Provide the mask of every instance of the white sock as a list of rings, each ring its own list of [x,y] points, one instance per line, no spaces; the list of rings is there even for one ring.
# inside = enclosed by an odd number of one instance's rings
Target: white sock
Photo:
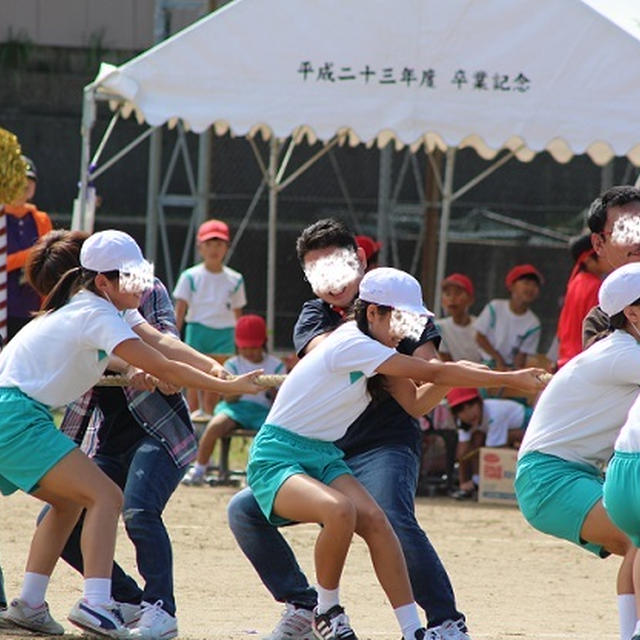
[[[206,472],[207,466],[206,464],[202,464],[197,462],[193,465],[195,469],[198,474],[202,474]]]
[[[634,630],[638,621],[637,615],[635,598],[634,594],[619,594],[617,598],[620,632],[620,640],[630,640],[634,632]]]
[[[20,599],[27,603],[31,608],[36,608],[44,603],[46,591],[51,576],[30,572],[25,572]]]
[[[111,599],[111,578],[86,578],[84,581],[84,588],[83,597],[91,606],[103,605],[109,603]]]
[[[416,603],[413,602],[394,609],[394,614],[395,614],[402,631],[403,636],[405,640],[415,640],[415,634],[418,629],[424,626],[420,620]]]
[[[319,614],[325,613],[334,606],[339,604],[339,587],[332,590],[326,589],[319,585],[316,585],[316,589],[318,597],[317,609]]]
[[[478,474],[473,474],[472,476],[472,480],[475,485],[478,486],[480,478]]]

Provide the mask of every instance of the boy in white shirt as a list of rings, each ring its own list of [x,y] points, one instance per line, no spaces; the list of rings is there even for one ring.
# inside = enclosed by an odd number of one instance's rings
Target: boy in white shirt
[[[539,319],[528,307],[537,299],[543,279],[542,275],[532,264],[522,264],[514,267],[506,274],[505,283],[510,295],[509,299],[494,299],[487,304],[475,322],[476,339],[484,360],[494,368],[501,370],[513,368],[522,368],[525,364],[527,355],[533,355],[537,353],[541,327]]]

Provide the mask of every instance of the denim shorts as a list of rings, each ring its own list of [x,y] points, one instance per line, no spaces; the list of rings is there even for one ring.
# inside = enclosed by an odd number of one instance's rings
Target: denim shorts
[[[214,415],[223,414],[235,422],[241,427],[245,429],[259,430],[264,423],[269,411],[268,408],[258,403],[244,400],[229,403],[223,400],[215,406]]]
[[[77,446],[71,439],[56,428],[51,414],[47,406],[29,397],[17,388],[0,388],[0,466],[0,492],[4,495],[10,495],[19,489],[29,493],[37,489],[40,479]]]
[[[273,504],[277,493],[284,482],[293,475],[302,474],[312,477],[328,485],[339,476],[352,473],[345,461],[343,452],[331,442],[308,438],[271,424],[264,424],[252,444],[247,469],[247,481],[261,510],[270,523],[277,526],[291,522],[276,515],[273,511]]]
[[[607,468],[603,499],[606,511],[613,523],[621,530],[628,535],[635,547],[640,547],[640,487],[640,452],[629,453],[616,451]]]
[[[185,329],[185,343],[200,352],[206,354],[233,354],[235,351],[234,335],[235,331],[234,327],[229,327],[216,329],[197,323],[187,323]]]
[[[603,474],[595,467],[574,462],[539,452],[531,452],[518,459],[514,486],[519,507],[527,521],[535,528],[542,532],[571,542],[601,557],[607,557],[608,553],[602,546],[587,542],[579,536],[586,517],[603,495]]]

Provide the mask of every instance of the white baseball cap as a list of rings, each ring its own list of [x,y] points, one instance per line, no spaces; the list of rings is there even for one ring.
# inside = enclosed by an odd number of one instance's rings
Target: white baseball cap
[[[144,258],[140,248],[134,239],[128,234],[118,230],[110,229],[92,234],[83,244],[80,253],[80,263],[83,268],[100,273],[112,271],[129,271],[141,268],[148,264]]]
[[[425,307],[423,302],[421,286],[415,278],[406,272],[397,269],[386,267],[380,267],[366,273],[359,286],[359,298],[367,302],[391,307],[400,310],[422,315],[432,316],[435,315]]]
[[[599,291],[599,306],[608,316],[612,316],[620,312],[627,306],[640,299],[640,263],[635,262],[624,265],[613,271],[603,282]]]

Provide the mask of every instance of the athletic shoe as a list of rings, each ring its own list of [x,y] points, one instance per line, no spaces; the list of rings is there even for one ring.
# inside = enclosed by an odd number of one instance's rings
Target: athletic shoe
[[[312,624],[312,629],[315,636],[318,640],[358,640],[356,635],[350,626],[348,617],[340,605],[334,605],[326,613],[320,614],[314,609]]]
[[[4,619],[15,625],[38,633],[42,633],[48,635],[60,635],[64,634],[64,627],[54,620],[50,614],[48,604],[45,602],[41,605],[35,608],[30,607],[26,602],[18,598],[12,600],[7,610],[4,615]]]
[[[205,471],[192,466],[188,470],[182,480],[182,484],[188,486],[200,486],[204,484],[205,480]]]
[[[438,626],[429,630],[437,631],[441,640],[471,640],[464,620],[460,618],[456,620],[448,620]]]
[[[7,607],[5,606],[0,606],[0,630],[11,628],[16,628],[10,621],[6,619]]]
[[[119,606],[114,602],[103,605],[90,605],[86,599],[81,598],[73,607],[68,617],[69,621],[85,631],[109,638],[113,638],[117,640],[130,638],[130,631],[125,627],[122,615]]]
[[[162,608],[163,600],[158,600],[154,605],[146,602],[141,603],[142,613],[139,621],[135,627],[131,629],[131,638],[146,640],[170,640],[178,635],[177,620]]]
[[[290,603],[286,603],[285,609],[282,614],[280,620],[271,634],[262,640],[313,640],[314,636],[312,629],[313,612],[309,610],[294,605]]]
[[[137,604],[114,601],[114,605],[119,609],[120,615],[125,626],[129,628],[135,627],[140,619],[142,611],[142,605]]]

